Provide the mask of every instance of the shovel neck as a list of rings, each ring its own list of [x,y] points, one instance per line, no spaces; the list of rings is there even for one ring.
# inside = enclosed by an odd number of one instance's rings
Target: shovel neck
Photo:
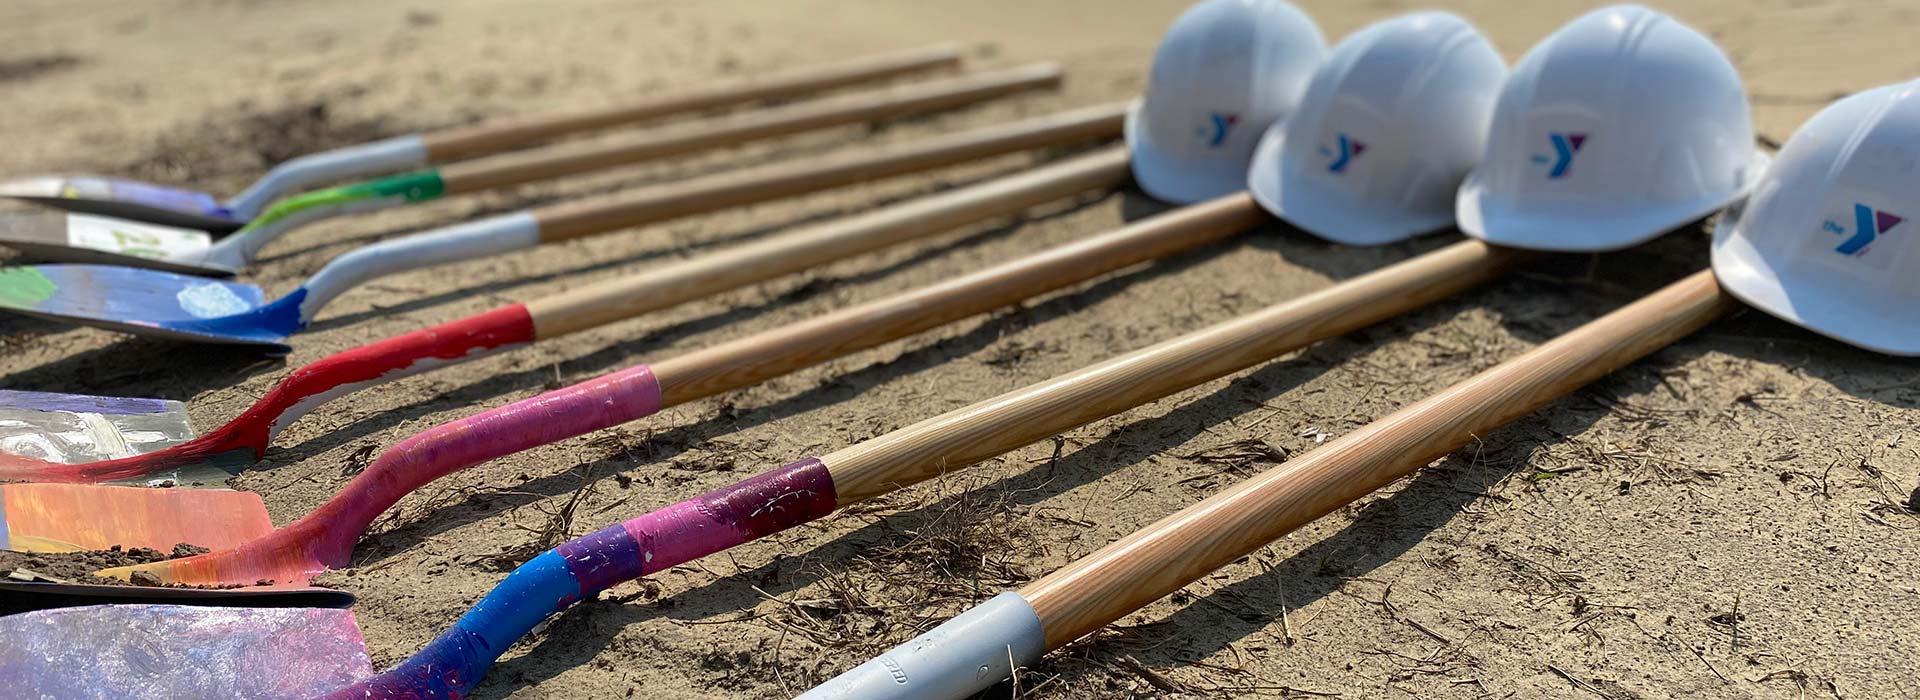
[[[540,243],[540,224],[531,212],[517,212],[399,238],[356,249],[331,261],[303,285],[306,295],[301,307],[301,321],[309,323],[323,306],[359,284],[396,273],[496,255],[533,247]]]
[[[820,459],[808,459],[575,539],[542,554],[514,571],[450,629],[396,668],[328,696],[332,698],[460,698],[481,679],[494,660],[547,617],[612,586],[823,517],[833,509],[832,481]]]
[[[294,195],[274,202],[239,231],[215,244],[206,254],[206,261],[238,270],[254,262],[264,247],[285,234],[309,223],[334,217],[379,210],[439,198],[445,194],[446,184],[439,170],[424,170]]]
[[[238,218],[244,220],[258,216],[271,201],[292,192],[323,183],[420,167],[428,162],[428,151],[422,138],[417,135],[407,135],[303,156],[281,163],[244,191],[229,201],[227,207]]]

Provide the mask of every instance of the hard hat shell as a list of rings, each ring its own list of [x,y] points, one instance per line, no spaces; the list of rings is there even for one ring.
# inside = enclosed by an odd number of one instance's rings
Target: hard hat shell
[[[1247,166],[1258,138],[1267,125],[1285,118],[1297,104],[1313,72],[1325,57],[1326,41],[1310,17],[1294,5],[1280,0],[1207,0],[1187,10],[1176,20],[1156,50],[1144,98],[1132,104],[1123,127],[1136,181],[1151,196],[1174,203],[1193,203],[1244,189]]]
[[[1248,177],[1252,194],[1268,211],[1302,229],[1329,240],[1350,245],[1381,245],[1453,225],[1456,188],[1483,154],[1493,106],[1508,69],[1494,47],[1468,21],[1444,12],[1420,12],[1370,25],[1339,43],[1312,79],[1298,109],[1287,120],[1271,125],[1257,147]]]
[[[1716,229],[1712,247],[1713,268],[1723,288],[1751,305],[1806,328],[1860,347],[1893,355],[1920,356],[1920,154],[1920,80],[1861,92],[1828,106],[1803,125],[1786,144],[1747,202],[1730,210]]]
[[[1755,148],[1749,108],[1740,78],[1729,60],[1709,38],[1671,18],[1644,7],[1618,4],[1578,17],[1527,53],[1506,83],[1497,102],[1485,158],[1460,189],[1456,205],[1458,224],[1465,233],[1496,244],[1547,250],[1600,251],[1631,247],[1725,206],[1756,178],[1766,161]]]

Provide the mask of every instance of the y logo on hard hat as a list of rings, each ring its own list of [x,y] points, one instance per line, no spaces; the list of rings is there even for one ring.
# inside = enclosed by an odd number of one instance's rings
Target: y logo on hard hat
[[[1239,115],[1231,113],[1212,112],[1209,116],[1213,131],[1207,142],[1209,147],[1217,148],[1224,144],[1228,137],[1231,129],[1239,122]]]
[[[1883,211],[1879,211],[1857,202],[1854,206],[1855,224],[1850,236],[1833,250],[1839,254],[1851,256],[1858,255],[1879,237],[1902,222],[1905,218]],[[1846,227],[1828,218],[1821,227],[1824,232],[1840,235],[1849,235]]]
[[[1566,175],[1576,153],[1580,151],[1587,137],[1586,133],[1560,132],[1551,132],[1549,138],[1554,151],[1554,156],[1535,154],[1531,159],[1536,163],[1551,166],[1547,176],[1550,179],[1560,179]]]
[[[1337,137],[1337,149],[1330,149],[1324,146],[1319,148],[1320,154],[1333,160],[1328,167],[1328,171],[1334,173],[1343,173],[1354,159],[1363,153],[1368,147],[1362,142],[1353,139],[1341,132]]]

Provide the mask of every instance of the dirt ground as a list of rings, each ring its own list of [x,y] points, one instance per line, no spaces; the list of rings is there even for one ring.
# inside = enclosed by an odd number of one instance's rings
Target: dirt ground
[[[994,697],[1920,698],[1920,493],[1915,364],[1862,352],[1746,311],[1606,379],[1051,656]],[[893,142],[1138,94],[1153,45],[1182,2],[639,1],[12,0],[0,4],[0,174],[94,170],[235,192],[270,162],[315,149],[496,115],[571,106],[947,40],[963,41],[976,67],[1058,59],[1069,72],[1065,90],[871,128],[846,128],[310,227],[273,246],[255,281],[278,293],[354,244],[476,214],[755,164]],[[1620,254],[1552,258],[1489,288],[1079,429],[783,535],[616,589],[571,611],[507,653],[476,698],[785,698],[1005,588],[1017,586],[1244,477],[1509,357],[1706,264],[1696,231]],[[1448,235],[1375,250],[1343,249],[1279,226],[613,430],[524,453],[449,477],[406,500],[329,583],[354,591],[375,665],[387,666],[419,648],[524,558],[564,511],[575,536],[736,480],[1266,305],[1443,244]],[[355,458],[429,426],[606,371],[752,333],[1089,235],[1158,209],[1136,194],[1116,194],[973,228],[356,395],[290,427],[264,464],[233,483],[262,493],[278,523],[302,515],[337,489]],[[635,274],[721,244],[1024,167],[1027,155],[699,217],[519,255],[392,277],[342,297],[285,362],[0,317],[0,387],[182,398],[203,431],[235,415],[290,368],[363,342],[613,276]],[[1656,0],[1656,4],[1720,40],[1748,79],[1759,131],[1777,142],[1833,97],[1920,74],[1920,54],[1907,50],[1920,8],[1907,0]],[[1436,0],[1480,25],[1510,59],[1593,2]],[[1422,3],[1305,1],[1331,39]]]

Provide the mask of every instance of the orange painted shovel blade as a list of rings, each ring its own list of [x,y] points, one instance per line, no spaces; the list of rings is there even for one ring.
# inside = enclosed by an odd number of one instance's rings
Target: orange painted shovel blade
[[[33,552],[102,550],[117,545],[128,548],[145,547],[167,552],[181,542],[214,550],[229,549],[272,532],[272,525],[260,495],[241,491],[204,489],[162,489],[96,485],[27,483],[0,485],[0,549]]]

